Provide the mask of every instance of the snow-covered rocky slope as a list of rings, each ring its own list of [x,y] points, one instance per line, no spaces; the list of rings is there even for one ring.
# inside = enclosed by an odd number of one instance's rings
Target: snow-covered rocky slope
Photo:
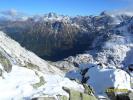
[[[94,89],[95,93],[98,97],[99,99],[104,98],[110,98],[112,100],[111,98],[116,96],[117,95],[122,94],[126,94],[128,97],[128,93],[131,92],[133,92],[131,85],[133,82],[131,79],[131,76],[126,71],[119,69],[118,69],[114,67],[114,69],[111,65],[110,68],[107,66],[103,64],[93,63],[88,63],[86,64],[80,64],[79,68],[78,70],[74,70],[67,73],[66,76],[69,77],[69,78],[75,80],[73,79],[78,80],[83,83],[87,83],[89,85]],[[111,96],[111,97],[106,94],[111,93],[114,94],[112,93],[116,94]],[[112,89],[111,92],[108,91],[108,89]],[[124,100],[126,99],[121,99]],[[114,89],[116,90],[113,90]]]
[[[72,93],[71,95],[62,88],[65,88],[72,89],[76,91],[78,91],[84,95],[84,86],[74,81],[72,81],[67,78],[65,78],[63,72],[58,69],[55,67],[49,64],[45,61],[40,58],[33,53],[23,48],[16,42],[8,37],[5,33],[1,32],[0,33],[0,92],[1,90],[0,96],[0,100],[30,100],[33,98],[44,97],[49,98],[51,97],[55,100],[68,100],[69,96],[71,97],[69,98],[74,98],[76,97],[72,97]],[[70,99],[73,100],[75,99]],[[85,100],[87,99],[82,99]]]
[[[111,34],[108,40],[102,43],[104,44],[101,46],[101,50],[96,53],[98,54],[94,57],[95,59],[96,60],[100,62],[109,64],[114,65],[118,67],[128,67],[131,63],[132,65],[133,59],[132,61],[133,57],[133,53],[132,55],[133,49],[132,50],[133,46],[133,38],[132,40],[133,36],[132,32],[133,30],[132,28],[133,24],[133,20],[132,18],[130,19],[129,20],[122,23],[117,26],[117,27],[111,30],[114,31],[109,33]],[[102,39],[101,40],[102,42]],[[98,44],[98,41],[97,42]]]
[[[54,67],[50,65],[45,61],[41,59],[33,53],[21,47],[19,43],[16,42],[6,35],[5,33],[1,32],[0,33],[0,49],[1,53],[5,55],[9,60],[12,64],[17,64],[21,66],[29,67],[31,67],[27,65],[30,65],[36,67],[34,68],[40,70],[44,73],[50,73],[48,72],[55,73],[61,74],[61,71]]]

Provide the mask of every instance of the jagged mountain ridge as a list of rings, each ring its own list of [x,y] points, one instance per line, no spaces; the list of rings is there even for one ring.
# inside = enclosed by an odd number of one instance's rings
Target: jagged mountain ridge
[[[50,13],[43,16],[36,16],[30,17],[26,20],[22,21],[17,20],[15,21],[11,21],[1,22],[0,29],[4,31],[6,33],[11,37],[17,41],[24,47],[34,52],[41,57],[45,59],[55,61],[60,60],[69,56],[74,55],[81,53],[85,52],[84,51],[92,48],[92,44],[95,38],[100,36],[104,34],[106,38],[107,35],[106,32],[120,23],[127,20],[131,18],[131,16],[123,15],[114,16],[107,14],[104,12],[97,16],[82,16],[72,17],[60,15],[58,15],[54,13]]]

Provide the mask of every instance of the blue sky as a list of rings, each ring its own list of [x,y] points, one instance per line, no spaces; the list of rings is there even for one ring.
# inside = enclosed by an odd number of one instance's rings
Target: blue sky
[[[91,15],[98,14],[102,11],[105,10],[110,11],[118,9],[123,9],[129,7],[132,2],[131,1],[133,0],[0,0],[0,11],[12,9],[16,9],[16,10],[30,14],[41,14],[50,12],[54,12],[59,14],[70,15]]]

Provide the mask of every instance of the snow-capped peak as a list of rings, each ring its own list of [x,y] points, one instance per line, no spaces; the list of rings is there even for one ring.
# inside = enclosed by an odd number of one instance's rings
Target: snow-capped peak
[[[28,16],[25,14],[14,9],[10,9],[12,10],[0,11],[0,20],[9,21],[24,21],[28,19]]]

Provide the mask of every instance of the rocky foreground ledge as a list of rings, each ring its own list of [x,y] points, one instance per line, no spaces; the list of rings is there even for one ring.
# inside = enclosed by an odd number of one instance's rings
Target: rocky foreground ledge
[[[80,65],[78,70],[73,70],[67,73],[66,76],[73,80],[75,80],[82,83],[83,84],[87,84],[87,85],[92,87],[95,92],[94,94],[97,98],[101,99],[106,98],[106,99],[108,98],[112,100],[131,100],[133,99],[132,94],[133,96],[132,82],[133,84],[131,73],[132,73],[130,69],[129,71],[128,68],[124,70],[119,68],[113,67],[109,67],[103,64],[99,64],[85,63],[87,64],[82,64]],[[122,99],[117,99],[120,98]]]

